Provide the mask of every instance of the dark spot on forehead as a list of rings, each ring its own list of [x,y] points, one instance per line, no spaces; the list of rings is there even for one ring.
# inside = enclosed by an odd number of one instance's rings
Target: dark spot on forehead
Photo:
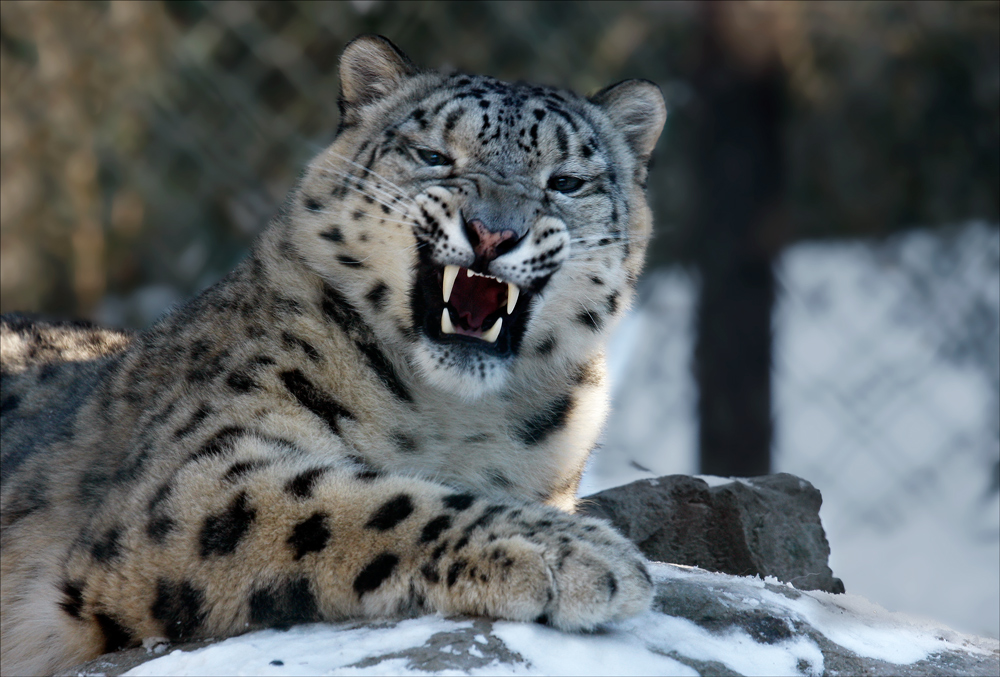
[[[558,115],[564,119],[570,127],[573,132],[578,132],[578,127],[575,121],[570,114],[560,107],[550,107],[549,110],[551,110],[554,114]]]
[[[453,130],[462,116],[466,113],[465,108],[459,107],[447,115],[444,125],[444,132],[447,133]]]
[[[560,160],[563,160],[568,154],[568,138],[565,129],[559,124],[555,129],[557,145],[559,150]]]

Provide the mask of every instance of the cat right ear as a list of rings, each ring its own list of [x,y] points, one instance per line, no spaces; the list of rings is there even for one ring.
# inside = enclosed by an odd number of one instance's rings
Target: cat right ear
[[[656,84],[647,80],[633,79],[620,82],[604,89],[591,97],[590,101],[601,107],[611,120],[615,127],[621,131],[635,154],[639,157],[649,157],[663,129],[668,114],[661,90]]]
[[[363,35],[356,38],[346,46],[340,60],[340,102],[349,107],[365,105],[374,102],[395,90],[406,79],[417,74],[419,70],[402,51],[386,38],[378,35]]]

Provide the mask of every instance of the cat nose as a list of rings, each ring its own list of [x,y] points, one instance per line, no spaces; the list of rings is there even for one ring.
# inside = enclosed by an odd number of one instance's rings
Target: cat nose
[[[465,221],[465,230],[469,241],[473,248],[477,258],[486,263],[512,250],[522,238],[514,230],[491,231],[480,219]]]

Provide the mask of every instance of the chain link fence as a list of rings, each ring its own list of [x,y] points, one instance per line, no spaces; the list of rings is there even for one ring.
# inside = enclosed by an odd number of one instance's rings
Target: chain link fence
[[[951,228],[909,232],[884,241],[800,243],[788,249],[776,264],[779,292],[774,315],[774,417],[773,470],[805,477],[822,491],[824,502],[821,515],[831,546],[831,565],[848,589],[894,609],[924,614],[976,633],[997,636],[1000,626],[1000,492],[1000,233],[995,224],[973,223]],[[638,310],[622,322],[608,350],[614,401],[603,444],[584,475],[583,494],[640,479],[675,473],[694,474],[698,468],[696,384],[692,370],[699,286],[697,274],[677,267],[650,274],[642,283]]]
[[[962,489],[944,484],[952,466],[963,464],[979,467],[980,479],[964,490],[982,500],[997,490],[1000,479],[1000,257],[1000,238],[996,229],[980,223],[959,229],[914,234],[877,245],[799,245],[780,266],[785,294],[774,319],[777,336],[775,374],[778,391],[775,415],[781,422],[777,464],[795,468],[818,483],[844,485],[845,529],[870,528],[887,532],[910,517],[915,504],[933,513]],[[795,457],[802,446],[815,450],[809,460]],[[955,528],[972,527],[967,520]]]
[[[809,478],[824,494],[823,522],[832,546],[831,565],[848,587],[894,609],[915,611],[978,633],[996,636],[1000,630],[1000,437],[1000,233],[994,224],[974,223],[955,228],[910,233],[879,243],[799,244],[786,253],[778,269],[783,293],[775,314],[775,468]]]

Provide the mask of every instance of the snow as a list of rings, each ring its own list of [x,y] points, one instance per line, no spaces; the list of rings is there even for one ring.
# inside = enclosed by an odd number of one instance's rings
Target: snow
[[[696,671],[673,659],[650,650],[656,646],[629,632],[635,629],[630,624],[619,625],[604,635],[574,635],[534,624],[499,622],[494,624],[492,634],[502,640],[506,646],[515,651],[527,660],[530,671],[520,674],[551,675],[613,675],[618,674],[641,675],[698,675]],[[660,624],[657,619],[652,622],[660,630]],[[652,614],[641,617],[649,621]]]
[[[708,475],[696,475],[695,477],[706,482],[710,488],[730,484],[735,481],[737,481],[732,478],[720,477]]]
[[[526,675],[698,675],[685,661],[715,662],[743,675],[819,675],[824,673],[824,657],[815,640],[804,632],[775,643],[759,642],[742,630],[709,631],[690,620],[654,611],[609,626],[593,634],[570,634],[532,623],[494,622],[487,633],[478,632],[472,642],[461,641],[473,628],[473,621],[430,616],[360,628],[357,624],[316,624],[256,632],[193,651],[176,650],[132,669],[126,675],[413,675],[417,674]],[[687,567],[653,563],[651,573],[656,583],[694,584],[714,591],[731,609],[758,608],[801,629],[804,622],[827,639],[856,654],[905,666],[938,653],[959,650],[984,654],[988,651],[966,644],[961,636],[932,623],[889,612],[859,596],[794,591],[779,583],[710,573]],[[427,650],[429,639],[453,634],[456,640],[437,649],[439,653],[482,658],[490,640],[498,640],[516,656],[507,662],[495,660],[479,667],[428,670],[411,659],[413,650]]]
[[[304,675],[325,675],[336,669],[358,663],[371,656],[383,655],[398,648],[422,645],[436,633],[471,627],[471,621],[456,622],[433,616],[408,620],[382,626],[345,627],[341,625],[318,624],[295,626],[287,630],[266,630],[228,639],[206,648],[189,652],[178,650],[133,668],[127,675]],[[389,659],[369,668],[351,668],[338,674],[411,674],[398,659]],[[273,665],[272,661],[280,661],[282,665]]]

